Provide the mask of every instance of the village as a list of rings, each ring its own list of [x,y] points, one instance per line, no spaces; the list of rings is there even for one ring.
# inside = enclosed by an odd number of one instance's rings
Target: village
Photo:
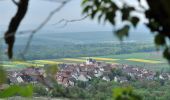
[[[132,80],[130,79],[141,80],[153,80],[157,79],[166,80],[170,80],[170,74],[168,73],[161,73],[159,74],[155,72],[142,68],[128,65],[120,64],[110,64],[103,62],[98,62],[94,59],[88,58],[86,61],[86,62],[79,64],[60,64],[57,66],[59,70],[55,73],[54,77],[55,79],[58,84],[61,84],[66,87],[73,86],[75,85],[76,81],[89,82],[91,79],[98,78],[104,81],[112,81],[122,83],[129,82]],[[28,68],[21,70],[12,70],[7,72],[8,84],[28,83],[32,83],[34,84],[44,81],[48,84],[52,84],[50,82],[47,74],[45,68],[41,67],[37,68],[33,67],[28,67]],[[50,65],[44,65],[44,67],[48,67]],[[120,71],[116,72],[117,68]]]

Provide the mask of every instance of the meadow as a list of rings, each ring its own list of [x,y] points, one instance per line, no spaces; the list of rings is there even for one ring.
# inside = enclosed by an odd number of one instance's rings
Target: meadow
[[[153,52],[149,52],[151,53],[134,53],[128,54],[112,55],[106,56],[90,57],[91,58],[95,59],[97,61],[102,61],[107,63],[116,64],[122,64],[133,65],[133,66],[146,68],[155,71],[168,71],[169,73],[170,69],[169,64],[167,62],[162,56],[161,58],[161,53]],[[3,62],[3,66],[6,68],[25,68],[31,66],[39,67],[43,67],[45,63],[46,64],[54,64],[71,63],[81,63],[85,62],[88,57],[79,57],[75,58],[69,58],[51,59],[36,60],[24,61],[5,61]]]

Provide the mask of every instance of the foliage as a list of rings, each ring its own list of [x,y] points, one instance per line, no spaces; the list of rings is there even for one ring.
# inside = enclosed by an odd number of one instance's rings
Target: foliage
[[[126,87],[122,88],[115,88],[113,91],[113,98],[116,100],[142,100],[142,98],[134,92],[132,88],[130,87],[124,88]]]
[[[155,46],[150,43],[122,43],[121,45],[118,43],[95,43],[91,44],[71,44],[66,46],[64,45],[58,46],[56,49],[56,46],[48,44],[48,48],[44,45],[32,45],[26,56],[27,60],[48,59],[67,58],[81,57],[94,56],[104,56],[108,55],[123,54],[127,54],[137,52],[148,52],[155,51]],[[20,49],[24,48],[23,47],[23,46],[14,45],[17,47],[14,50],[14,52],[16,52],[14,56],[16,57],[14,58],[21,58],[20,53]],[[103,52],[104,51],[106,52]]]
[[[3,68],[4,67],[0,65],[0,85],[4,83],[5,81],[6,83],[6,74]]]
[[[7,50],[7,54],[9,59],[12,59],[13,55],[13,48],[15,40],[15,34],[22,20],[26,14],[28,7],[29,0],[20,0],[17,2],[14,0],[12,1],[16,3],[14,3],[17,7],[17,11],[16,13],[11,20],[7,30],[5,33],[5,34],[4,38],[6,43],[8,46]]]
[[[112,84],[113,86],[112,82],[107,82],[96,79],[94,79],[92,80],[88,83],[88,85],[81,87],[83,86],[79,85],[84,83],[77,82],[79,83],[74,86],[70,87],[65,87],[56,83],[53,88],[51,94],[52,97],[63,97],[73,99],[73,100],[78,99],[83,99],[87,100],[85,99],[92,100],[108,100],[112,98]],[[47,96],[46,91],[45,93],[41,91],[42,89],[44,92],[46,87],[42,86],[40,90],[39,88],[39,86],[35,86],[35,91],[33,92],[40,96]]]
[[[82,4],[83,8],[83,13],[86,14],[90,15],[90,16],[93,20],[96,16],[100,22],[102,18],[105,21],[103,22],[108,22],[112,24],[112,25],[116,25],[116,13],[119,12],[122,14],[121,20],[123,21],[121,22],[127,22],[125,21],[131,22],[131,24],[135,27],[136,27],[139,21],[139,18],[138,17],[133,15],[132,17],[131,12],[134,12],[136,10],[135,7],[129,5],[125,3],[123,3],[123,6],[119,6],[115,1],[111,0],[83,0]],[[115,33],[119,38],[120,39],[122,40],[124,36],[128,36],[129,28],[130,30],[130,24],[125,24],[124,26],[116,31],[115,32]]]
[[[48,95],[48,91],[47,91],[46,87],[41,84],[38,84],[33,86],[33,92],[35,93],[39,93],[36,95],[41,96],[47,96]]]
[[[118,12],[121,13],[121,22],[125,24],[122,28],[115,31],[115,34],[122,40],[124,36],[128,36],[128,33],[130,28],[130,24],[127,24],[127,22],[136,27],[140,19],[138,16],[132,16],[133,14],[131,13],[137,13],[145,15],[145,16],[148,20],[148,22],[146,24],[146,26],[152,31],[150,32],[156,33],[155,40],[155,44],[161,47],[165,48],[163,53],[164,57],[168,60],[170,60],[170,51],[169,46],[170,30],[169,25],[170,27],[170,6],[169,8],[170,2],[167,0],[162,0],[158,1],[152,0],[146,0],[147,3],[149,7],[147,10],[146,7],[141,4],[141,0],[135,0],[139,6],[137,7],[134,6],[129,4],[128,3],[123,1],[105,0],[83,0],[82,4],[83,8],[83,13],[85,14],[89,14],[92,19],[96,18],[94,17],[98,18],[99,22],[103,17],[104,22],[108,22],[112,24],[112,25],[116,25],[116,16],[119,16],[115,14]],[[119,3],[119,4],[117,3],[118,1]]]
[[[84,8],[83,13],[88,15],[93,19],[97,17],[99,21],[103,20],[104,22],[108,22],[112,24],[112,25],[116,25],[116,20],[115,20],[117,12],[121,13],[121,21],[125,24],[120,28],[115,31],[115,33],[121,41],[126,35],[127,38],[131,26],[136,27],[138,23],[140,20],[138,17],[131,14],[133,12],[138,12],[138,10],[134,7],[125,3],[122,3],[122,6],[118,5],[115,1],[111,0],[83,0],[82,4]],[[169,7],[170,1],[166,0],[157,0],[159,1],[151,0],[146,0],[148,4],[149,8],[150,9],[142,9],[145,10],[141,13],[145,14],[146,18],[148,19],[148,23],[146,24],[151,31],[155,33],[156,33],[155,40],[155,44],[159,46],[164,48],[164,50],[163,54],[166,59],[170,60],[170,48],[168,44],[170,42],[165,40],[169,40],[170,36],[169,34],[170,30],[169,28],[170,24],[170,12]],[[59,95],[75,98],[93,97],[95,99],[102,100],[108,98],[110,93],[110,88],[106,88],[106,86],[112,87],[113,86],[108,83],[103,83],[102,81],[98,83],[95,81],[97,84],[90,86],[89,87],[87,91],[81,88],[86,88],[86,85],[85,85],[81,83],[80,86],[82,87],[66,88],[56,87],[56,91],[60,93],[61,91],[61,94],[56,94]],[[18,11],[14,17],[11,21],[9,28],[5,34],[5,38],[6,42],[8,45],[8,57],[12,59],[13,51],[13,45],[15,40],[15,36],[13,35],[17,30],[21,21],[26,13],[28,4],[28,0],[19,0],[20,3],[16,4],[18,8]],[[25,96],[31,96],[32,94],[32,85],[24,86],[13,85],[3,91],[0,92],[0,95],[2,98],[12,96],[18,95]],[[124,99],[129,100],[133,99],[134,100],[140,100],[140,96],[134,93],[132,89],[130,88],[118,88],[114,90],[114,98],[120,100]],[[143,84],[143,86],[148,88],[149,92],[153,89],[148,87],[152,87],[155,89],[159,89],[158,85],[159,85],[157,82],[153,81],[147,84]],[[165,95],[165,98],[155,97],[151,95],[154,95],[161,94],[160,91],[155,91],[148,96],[150,96],[150,100],[153,99],[169,99],[169,96]],[[5,72],[1,66],[0,71],[0,84],[1,84],[6,81],[5,76],[6,76]],[[56,67],[52,67],[46,72],[52,76],[55,72],[57,70]],[[122,48],[118,53],[124,52]],[[89,92],[96,95],[93,96],[87,92]],[[163,87],[165,83],[162,84],[162,81],[160,81]],[[139,4],[141,0],[137,0]],[[42,93],[42,95],[46,95],[46,93]],[[127,52],[132,52],[130,51],[124,51]],[[41,89],[37,91],[44,90],[42,89]],[[166,93],[168,93],[167,90]],[[89,48],[84,48],[87,49]],[[87,95],[84,94],[89,94]]]
[[[75,84],[75,86],[69,87],[65,87],[61,85],[57,84],[55,84],[54,88],[51,95],[53,97],[60,97],[69,98],[75,100],[75,99],[96,100],[137,100],[167,100],[169,99],[169,95],[168,95],[170,91],[169,92],[170,88],[169,87],[170,81],[166,81],[165,84],[166,85],[161,86],[161,83],[160,85],[159,80],[155,81],[154,80],[146,81],[148,80],[138,81],[130,81],[130,83],[118,83],[112,81],[108,82],[101,80],[97,78],[95,78],[88,82],[89,83],[85,86],[78,86],[78,84]],[[42,96],[47,96],[47,94],[42,94],[42,92],[41,90],[45,91],[45,88],[47,87],[42,86],[43,89],[38,89],[37,91],[34,91],[37,95]],[[132,86],[133,87],[129,87],[129,84]]]
[[[0,91],[0,98],[5,98],[15,96],[17,95],[25,97],[29,97],[33,95],[32,85],[21,86],[17,85],[12,85],[6,89],[2,91]]]
[[[46,72],[47,75],[51,78],[55,78],[55,74],[57,73],[58,69],[58,65],[49,65],[44,68]]]
[[[63,97],[67,94],[64,93],[67,91],[63,86],[56,83],[54,86],[54,88],[51,94],[53,97]]]

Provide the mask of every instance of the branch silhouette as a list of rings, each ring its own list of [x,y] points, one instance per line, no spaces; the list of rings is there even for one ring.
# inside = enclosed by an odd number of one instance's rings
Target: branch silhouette
[[[58,28],[62,28],[67,26],[69,23],[76,22],[84,20],[90,16],[90,15],[91,14],[87,15],[81,18],[77,19],[69,19],[71,20],[66,19],[62,19],[60,20],[56,23],[53,25],[57,25],[63,23],[63,25],[58,27]]]
[[[12,59],[13,55],[13,47],[15,40],[15,34],[19,26],[25,15],[27,11],[28,5],[29,0],[20,0],[17,4],[16,1],[12,0],[17,6],[18,8],[16,13],[13,18],[12,18],[8,27],[8,29],[5,33],[5,37],[4,38],[7,45],[8,45],[7,52],[9,59]]]
[[[67,3],[71,1],[72,0],[69,0],[61,2],[61,5],[53,10],[54,11],[51,11],[44,21],[35,29],[31,31],[26,31],[31,33],[29,37],[25,47],[22,53],[21,54],[23,59],[25,59],[24,54],[26,54],[28,50],[34,35],[40,30],[48,23],[55,13],[61,10]]]
[[[12,1],[17,7],[19,4],[17,1],[13,0]]]

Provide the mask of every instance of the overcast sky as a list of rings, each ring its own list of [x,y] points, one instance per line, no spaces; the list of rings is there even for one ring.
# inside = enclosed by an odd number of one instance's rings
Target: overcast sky
[[[96,21],[93,21],[87,18],[87,19],[80,22],[76,22],[68,24],[65,28],[57,28],[63,24],[59,25],[54,25],[55,23],[64,18],[65,19],[78,19],[84,16],[81,13],[81,9],[82,9],[80,5],[81,4],[81,0],[73,0],[67,4],[61,11],[56,13],[43,30],[61,32],[65,32],[84,31],[112,31],[112,26],[109,24],[105,24],[107,25],[100,24]],[[18,29],[21,30],[33,29],[35,28],[47,17],[50,12],[58,6],[59,6],[59,3],[44,1],[46,0],[30,0],[29,7],[29,9],[26,15],[26,16],[22,22],[21,27]],[[16,12],[16,6],[10,1],[12,0],[2,0],[0,6],[0,29],[4,31],[7,27],[11,18]],[[146,20],[143,17],[142,16],[142,21]]]

